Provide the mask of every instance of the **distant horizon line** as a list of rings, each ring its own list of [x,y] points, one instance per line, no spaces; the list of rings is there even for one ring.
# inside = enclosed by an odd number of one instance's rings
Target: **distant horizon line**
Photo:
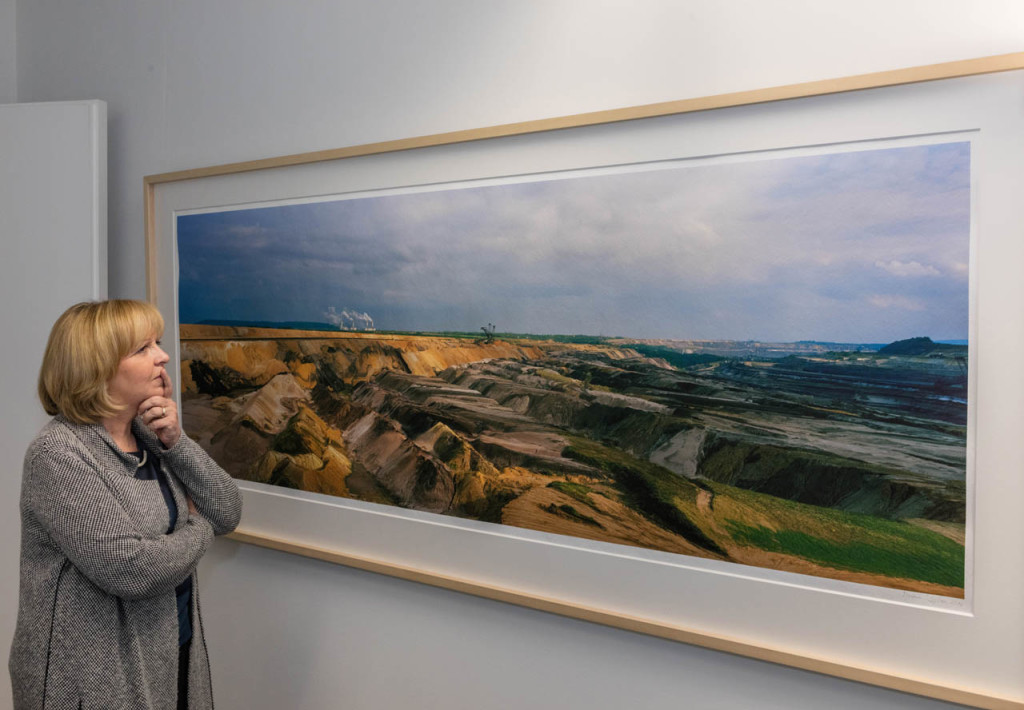
[[[969,345],[969,338],[950,338],[938,339],[924,335],[916,335],[889,341],[830,340],[805,338],[794,340],[757,338],[673,337],[664,336],[644,337],[617,335],[597,335],[582,333],[541,333],[510,331],[494,331],[493,336],[503,335],[509,337],[523,336],[542,337],[586,338],[616,340],[741,343],[832,345],[849,345],[882,347],[893,343],[915,338],[926,337],[934,343],[946,345]],[[396,334],[454,334],[482,336],[482,328],[475,330],[458,330],[394,329],[374,328],[370,329],[342,328],[328,322],[295,320],[281,321],[234,319],[205,319],[197,322],[182,322],[178,325],[217,325],[231,327],[255,327],[275,329],[310,330],[333,332]]]

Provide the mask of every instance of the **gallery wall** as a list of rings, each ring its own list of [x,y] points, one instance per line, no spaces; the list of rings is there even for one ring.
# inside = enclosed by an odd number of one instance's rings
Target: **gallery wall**
[[[242,0],[20,0],[17,4],[17,99],[24,101],[102,98],[109,106],[110,294],[143,298],[145,291],[142,196],[143,175],[208,165],[1024,50],[1024,5],[1017,0],[864,0],[853,2],[806,0],[567,0],[478,2],[473,0],[295,0],[289,3]],[[229,542],[220,542],[204,562],[201,585],[220,708],[424,708],[587,707],[593,710],[671,705],[714,708],[942,708],[947,704],[610,629]],[[6,495],[16,495],[15,477],[8,477]],[[0,0],[0,27],[9,5]],[[0,28],[0,67],[6,44]]]

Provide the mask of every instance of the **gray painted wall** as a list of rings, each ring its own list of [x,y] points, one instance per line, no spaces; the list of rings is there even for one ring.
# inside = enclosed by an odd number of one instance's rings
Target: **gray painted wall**
[[[108,101],[110,149],[110,293],[115,296],[144,296],[142,177],[147,174],[256,158],[1024,50],[1024,5],[1017,0],[866,0],[822,3],[818,0],[630,0],[492,0],[391,0],[295,0],[289,3],[210,0],[19,0],[17,7],[17,97],[24,101],[94,98]],[[713,708],[941,708],[945,704],[560,618],[223,541],[203,564],[203,599],[219,706],[249,710],[312,709],[586,707],[590,710],[666,706]]]
[[[110,105],[111,295],[136,296],[144,294],[141,180],[146,174],[393,139],[1017,51],[1024,49],[1024,5],[1017,0],[772,0],[431,0],[299,0],[283,3],[242,0],[17,0],[18,100],[31,101],[101,98]]]
[[[17,86],[16,63],[16,7],[15,0],[0,0],[0,103],[12,103],[17,100],[16,92]]]

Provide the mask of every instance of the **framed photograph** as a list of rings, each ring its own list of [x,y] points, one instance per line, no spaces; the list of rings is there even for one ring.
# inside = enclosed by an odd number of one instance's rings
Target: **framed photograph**
[[[165,339],[177,369],[183,428],[240,482],[247,509],[237,539],[637,631],[981,707],[1023,707],[1024,559],[1016,552],[1024,527],[1015,510],[1024,497],[1022,376],[1024,225],[1024,57],[1010,56],[158,175],[146,178],[149,293],[167,319]]]

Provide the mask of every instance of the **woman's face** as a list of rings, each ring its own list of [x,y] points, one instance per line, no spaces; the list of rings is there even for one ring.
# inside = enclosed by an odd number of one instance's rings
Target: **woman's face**
[[[143,401],[150,397],[164,394],[164,365],[169,361],[169,357],[161,348],[159,342],[154,335],[137,345],[134,351],[121,360],[117,372],[108,382],[108,392],[114,401],[129,408],[133,413]]]

